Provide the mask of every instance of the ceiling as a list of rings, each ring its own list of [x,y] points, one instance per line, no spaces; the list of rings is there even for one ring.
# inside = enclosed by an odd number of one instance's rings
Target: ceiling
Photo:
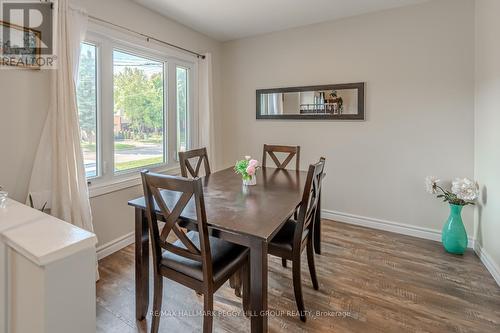
[[[227,41],[260,34],[327,21],[388,9],[410,5],[424,2],[429,0],[133,0],[136,2],[165,16],[220,41]]]

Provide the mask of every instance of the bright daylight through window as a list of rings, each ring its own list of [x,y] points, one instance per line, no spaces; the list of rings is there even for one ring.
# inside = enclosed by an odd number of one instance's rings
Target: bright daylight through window
[[[79,73],[77,92],[77,100],[81,132],[81,144],[83,152],[85,170],[87,178],[96,177],[98,168],[97,165],[98,161],[97,146],[97,46],[86,43],[81,43],[81,49]]]
[[[116,50],[113,53],[114,101],[114,171],[120,171],[158,164],[165,162],[164,150],[164,76],[163,63]]]
[[[176,69],[177,93],[177,151],[185,151],[188,146],[188,129],[187,125],[188,121],[188,111],[187,113],[188,105],[188,68],[178,67]]]
[[[191,130],[192,122],[192,93],[191,88],[193,73],[194,59],[168,55],[168,50],[151,49],[140,46],[130,46],[130,41],[123,43],[114,39],[101,37],[97,34],[90,34],[89,40],[81,44],[77,97],[80,125],[81,145],[83,153],[86,177],[96,183],[107,184],[116,180],[138,177],[138,171],[145,168],[157,171],[178,167],[177,152],[188,150],[192,143]]]

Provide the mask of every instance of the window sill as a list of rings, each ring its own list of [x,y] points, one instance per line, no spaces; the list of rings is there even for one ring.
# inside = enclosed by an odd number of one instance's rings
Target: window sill
[[[101,182],[97,181],[94,183],[89,185],[88,189],[90,198],[98,197],[104,195],[122,190],[140,185],[141,185],[141,178],[140,173],[135,173],[130,176],[117,178],[111,181],[105,182]],[[164,174],[173,175],[180,175],[180,169],[179,165],[174,167],[166,168],[154,170],[156,172]]]

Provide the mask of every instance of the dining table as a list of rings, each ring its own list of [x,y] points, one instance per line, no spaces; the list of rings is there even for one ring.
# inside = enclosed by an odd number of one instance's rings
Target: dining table
[[[262,167],[256,172],[256,186],[243,186],[241,177],[234,172],[233,168],[227,168],[202,177],[203,191],[208,228],[211,236],[250,248],[250,310],[251,332],[268,332],[268,244],[287,220],[293,216],[302,199],[303,190],[308,172]],[[145,199],[141,197],[127,203],[135,208],[135,261],[136,315],[137,320],[143,320],[146,316],[149,305],[149,238]],[[181,214],[184,228],[191,229],[196,222],[196,212],[193,204],[189,203]],[[315,251],[320,254],[320,206],[318,206],[313,227]],[[160,193],[170,208],[179,196],[174,192],[164,190]],[[157,207],[157,218],[161,220],[161,214]]]

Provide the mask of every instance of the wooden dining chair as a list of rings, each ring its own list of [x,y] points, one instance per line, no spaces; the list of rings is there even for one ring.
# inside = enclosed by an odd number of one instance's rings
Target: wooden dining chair
[[[307,251],[307,259],[313,287],[316,291],[319,288],[315,269],[313,247],[313,226],[321,188],[325,160],[321,159],[317,164],[310,165],[301,201],[297,220],[289,219],[271,241],[268,247],[269,254],[280,257],[284,260],[292,260],[292,266],[293,282],[295,297],[301,320],[305,322],[306,320],[301,281],[301,254],[306,247]]]
[[[271,158],[275,164],[278,169],[285,169],[295,155],[296,161],[295,170],[298,171],[300,167],[300,146],[292,146],[274,145],[270,145],[264,144],[263,151],[262,166],[266,168],[266,158],[268,154]],[[281,163],[275,153],[283,153],[288,154],[285,159]],[[282,266],[287,268],[287,260],[283,258],[282,261]],[[297,210],[294,213],[294,218],[297,219]]]
[[[285,169],[292,159],[295,157],[296,161],[295,170],[299,171],[300,165],[300,146],[292,146],[274,145],[270,145],[264,144],[263,149],[262,166],[266,168],[266,158],[268,154],[274,162],[277,168],[281,169]],[[285,159],[281,163],[275,153],[283,153],[288,154]]]
[[[223,240],[209,236],[203,195],[202,182],[200,178],[190,179],[179,177],[154,174],[143,170],[142,179],[146,204],[146,211],[151,240],[154,272],[154,289],[153,312],[151,327],[151,333],[158,332],[161,313],[163,286],[163,277],[173,280],[203,295],[204,305],[203,333],[212,332],[213,316],[213,294],[238,270],[243,269],[244,274],[243,283],[243,309],[247,313],[249,301],[249,270],[248,266],[249,250],[245,247],[233,244]],[[188,205],[196,214],[196,230],[186,233],[179,227],[180,215]],[[175,192],[178,198],[177,202],[169,208],[161,193],[161,189]],[[165,224],[160,232],[158,221],[159,215]],[[177,241],[171,241],[172,233],[176,235]]]
[[[196,149],[183,152],[179,152],[179,159],[181,171],[181,176],[188,178],[188,171],[190,176],[194,178],[199,177],[199,173],[201,168],[202,162],[204,166],[205,175],[209,175],[211,173],[209,164],[207,151],[205,147],[203,148]],[[196,159],[194,158],[198,158],[196,162],[196,166],[194,168],[189,160]]]
[[[181,175],[186,178],[191,177],[198,177],[200,172],[201,166],[203,163],[205,172],[205,176],[211,173],[210,167],[208,159],[208,155],[207,151],[205,147],[201,148],[192,150],[184,152],[179,152],[179,159],[181,170]],[[242,277],[241,279],[242,272],[238,270],[234,275],[230,277],[230,287],[233,288],[237,297],[241,297],[242,281]],[[198,157],[195,167],[189,162]]]

